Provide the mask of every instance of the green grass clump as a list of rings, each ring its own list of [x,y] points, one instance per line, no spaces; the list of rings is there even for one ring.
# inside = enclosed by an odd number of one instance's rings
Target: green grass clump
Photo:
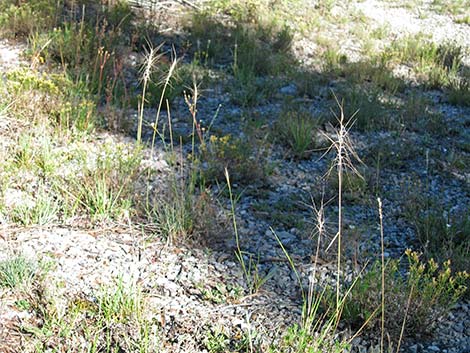
[[[159,333],[156,325],[147,318],[148,308],[140,287],[135,284],[128,284],[119,279],[101,288],[96,292],[96,300],[91,300],[79,297],[63,298],[53,297],[55,288],[48,283],[47,291],[44,284],[38,284],[37,288],[28,299],[28,305],[35,320],[25,321],[22,326],[22,331],[28,333],[20,348],[24,351],[29,351],[26,347],[34,347],[34,352],[47,352],[51,345],[60,350],[70,350],[70,346],[81,351],[93,353],[101,352],[110,353],[120,351],[129,352],[133,351],[147,353],[159,351]],[[64,301],[66,306],[64,311]]]
[[[431,8],[437,12],[441,14],[462,15],[468,14],[470,6],[470,0],[433,0],[431,3]]]
[[[466,106],[470,106],[470,73],[457,79],[452,80],[447,90],[447,96],[449,103],[456,105]]]
[[[389,115],[388,108],[390,107],[384,102],[381,101],[380,91],[369,91],[357,86],[351,86],[343,89],[338,95],[345,103],[345,115],[352,118],[354,122],[354,128],[363,131],[390,129],[395,127],[396,123]],[[336,107],[336,102],[332,103],[334,110]]]
[[[418,93],[411,93],[405,100],[404,104],[399,108],[400,120],[401,125],[411,130],[429,132],[437,135],[442,133],[443,120],[443,116],[434,108],[434,104],[431,100],[424,97]]]
[[[281,22],[262,2],[245,2],[236,1],[223,3],[212,2],[204,9],[193,14],[187,27],[193,47],[197,50],[204,47],[208,62],[213,64],[236,65],[238,70],[245,72],[245,76],[275,75],[281,73],[293,60],[289,53],[292,42],[293,35],[290,28]],[[226,21],[222,22],[217,18],[220,13],[228,14],[233,22],[233,25],[228,25]],[[207,28],[212,28],[208,32]]]
[[[150,217],[155,225],[157,235],[163,238],[169,243],[176,244],[187,243],[208,244],[215,240],[223,229],[223,225],[213,199],[207,191],[199,191],[195,189],[194,180],[183,179],[177,181],[173,175],[167,182],[169,187],[163,194],[157,195],[153,198],[152,204],[152,208],[149,213]]]
[[[29,203],[21,203],[11,210],[11,220],[16,223],[26,226],[37,225],[41,225],[39,226],[50,224],[58,219],[60,208],[60,202],[56,199],[52,193],[47,190],[43,185],[36,194],[33,200]]]
[[[298,110],[288,110],[281,113],[274,128],[275,137],[279,140],[280,143],[288,147],[293,157],[299,159],[308,158],[309,156],[317,146],[316,140],[316,136],[319,132],[320,120],[313,117],[309,112]]]
[[[131,213],[131,209],[134,202],[133,198],[134,194],[134,183],[138,177],[140,169],[141,153],[140,149],[132,150],[128,150],[121,146],[114,147],[108,146],[104,146],[103,153],[88,165],[84,165],[79,177],[74,176],[70,176],[64,179],[58,187],[64,198],[70,200],[67,206],[74,210],[78,206],[89,215],[93,221],[103,221],[117,219],[124,217],[128,217]]]
[[[440,265],[432,259],[426,262],[420,260],[417,253],[408,250],[406,254],[408,261],[408,273],[405,277],[400,271],[399,260],[390,260],[385,266],[385,330],[395,343],[399,338],[403,323],[405,320],[405,335],[412,336],[428,333],[435,327],[434,323],[444,316],[462,296],[466,291],[465,283],[469,277],[467,273],[459,272],[452,274],[449,260]],[[381,291],[381,277],[382,271],[380,263],[376,263],[355,283],[346,300],[343,310],[343,319],[359,327],[368,319],[368,329],[378,329],[380,325]]]
[[[449,86],[453,78],[458,77],[461,68],[464,51],[462,47],[452,42],[438,44],[431,41],[422,35],[417,34],[401,40],[394,41],[389,48],[382,53],[382,61],[389,63],[392,62],[404,64],[412,66],[419,82],[424,84],[426,88],[435,89],[441,89]]]
[[[0,287],[11,288],[9,289],[19,288],[23,288],[28,286],[32,283],[35,276],[37,272],[37,267],[35,263],[29,260],[22,256],[18,256],[6,260],[0,261]]]

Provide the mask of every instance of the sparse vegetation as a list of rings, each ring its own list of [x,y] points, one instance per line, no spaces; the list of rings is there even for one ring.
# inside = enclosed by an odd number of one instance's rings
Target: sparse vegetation
[[[353,338],[366,330],[380,338],[380,351],[399,351],[404,338],[419,339],[432,332],[467,292],[470,238],[468,175],[470,86],[467,43],[438,41],[423,33],[394,37],[391,26],[377,24],[351,2],[327,1],[212,0],[206,1],[156,2],[151,9],[126,1],[1,1],[0,6],[0,223],[0,250],[20,255],[24,249],[55,260],[49,275],[41,262],[17,255],[0,260],[0,318],[0,352],[84,351],[92,353],[179,351],[300,353],[352,351]],[[419,11],[418,22],[434,11],[461,24],[468,23],[468,0],[423,2],[416,0],[383,4]],[[17,54],[2,51],[16,44],[25,45],[24,65],[8,61]],[[89,264],[113,268],[108,277],[82,271]],[[380,243],[376,244],[378,229],[371,195],[380,196]],[[73,256],[76,240],[94,249]],[[400,258],[408,246],[416,249],[406,251],[407,265]],[[373,262],[380,251],[382,262]]]

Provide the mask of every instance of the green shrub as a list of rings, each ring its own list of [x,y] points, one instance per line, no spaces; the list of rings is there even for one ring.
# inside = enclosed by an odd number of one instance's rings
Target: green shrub
[[[59,74],[43,74],[27,69],[19,69],[7,73],[6,89],[10,100],[12,101],[11,110],[14,114],[34,122],[49,121],[52,125],[65,130],[71,128],[80,131],[87,131],[93,129],[97,120],[95,109],[96,104],[90,97],[89,91],[80,82],[76,83],[71,80],[67,75]]]
[[[61,1],[51,0],[22,1],[10,0],[3,0],[0,4],[0,33],[15,37],[26,37],[38,31],[39,31],[54,27],[57,17],[61,10]]]
[[[212,135],[207,143],[201,147],[202,173],[202,178],[207,182],[224,182],[225,178],[225,167],[229,171],[231,180],[235,183],[248,184],[254,182],[263,182],[265,178],[265,163],[262,149],[260,148],[255,152],[254,146],[245,140],[238,138],[234,138],[230,135],[219,137]]]
[[[422,245],[423,250],[427,258],[434,258],[443,260],[452,259],[451,267],[454,272],[467,271],[470,269],[470,260],[468,256],[470,252],[470,218],[467,214],[448,215],[442,210],[437,210],[422,214],[418,213],[412,220],[418,238]]]
[[[406,314],[405,331],[406,336],[412,336],[431,332],[437,321],[445,316],[466,290],[465,283],[470,276],[464,272],[459,272],[452,275],[449,260],[439,265],[432,259],[427,262],[421,261],[417,253],[408,250],[406,254],[408,261],[408,273],[405,277],[400,271],[399,260],[391,260],[387,262],[385,269],[385,330],[396,343]],[[357,281],[352,288],[346,300],[343,310],[343,319],[356,325],[361,326],[365,321],[369,320],[367,327],[372,330],[380,328],[381,297],[381,266],[378,261],[361,277]]]

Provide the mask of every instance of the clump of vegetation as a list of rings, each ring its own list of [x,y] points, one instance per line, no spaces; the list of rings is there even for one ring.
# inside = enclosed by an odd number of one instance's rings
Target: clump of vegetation
[[[398,341],[404,323],[405,334],[410,335],[428,333],[436,326],[432,325],[445,315],[462,296],[466,290],[465,283],[470,276],[464,272],[459,272],[452,274],[449,260],[440,265],[432,259],[428,261],[420,261],[418,253],[408,250],[406,254],[408,261],[408,272],[406,276],[401,273],[399,260],[390,260],[385,266],[385,300],[384,304],[385,316],[385,330],[394,341]],[[368,329],[378,328],[380,323],[381,293],[381,281],[382,271],[380,263],[376,263],[361,277],[356,281],[349,293],[343,309],[343,319],[360,326],[368,320]]]
[[[468,11],[468,7],[469,5],[468,0],[433,0],[431,3],[431,8],[437,12],[442,14],[463,15]]]
[[[54,289],[49,286],[47,291],[43,284],[39,284],[35,292],[28,298],[30,307],[35,320],[26,321],[23,325],[23,330],[28,333],[28,345],[33,346],[36,352],[45,352],[52,344],[58,349],[68,349],[73,346],[78,349],[93,352],[103,352],[110,353],[118,350],[127,351],[151,352],[159,349],[158,331],[157,326],[145,317],[147,307],[140,288],[135,284],[127,284],[120,279],[107,286],[100,288],[95,294],[96,300],[90,300],[78,297],[74,297],[66,299],[66,310],[62,313],[58,298],[54,298]]]
[[[354,172],[350,171],[345,172],[343,178],[342,184],[343,197],[348,201],[364,201],[368,199],[369,183],[368,179],[368,175],[369,171],[365,168],[361,168],[361,171]],[[337,193],[339,189],[338,181],[336,177],[331,173],[328,177],[328,185],[333,193]]]
[[[28,259],[23,256],[17,256],[1,261],[0,262],[0,287],[11,288],[9,289],[21,288],[25,288],[31,285],[38,271],[37,266],[34,262]]]
[[[207,190],[197,190],[195,185],[196,179],[175,174],[171,176],[167,182],[168,188],[158,195],[151,195],[151,208],[148,212],[150,217],[155,224],[156,228],[156,233],[169,243],[176,244],[186,243],[203,244],[207,245],[216,243],[221,233],[225,227],[225,221],[223,216],[218,209],[211,193]]]
[[[416,214],[412,221],[418,237],[427,258],[447,259],[451,259],[450,267],[454,272],[467,271],[470,267],[470,261],[467,254],[470,252],[470,218],[465,214],[450,215],[438,209],[422,214]]]
[[[463,48],[453,43],[437,44],[427,39],[422,35],[417,35],[408,37],[404,40],[394,41],[389,48],[382,53],[382,60],[389,63],[398,62],[398,63],[412,65],[419,81],[429,88],[441,88],[449,86],[452,78],[457,77],[462,65],[463,53]]]
[[[201,146],[202,176],[203,181],[208,182],[223,182],[225,179],[225,169],[229,170],[231,180],[236,183],[248,184],[254,182],[261,183],[266,178],[264,156],[262,150],[256,151],[251,143],[241,138],[235,138],[230,135],[219,137],[212,135],[207,143]]]
[[[58,217],[60,209],[60,202],[51,195],[45,187],[41,186],[35,196],[34,200],[28,203],[26,202],[20,204],[11,210],[11,220],[16,223],[27,226],[36,225],[41,225],[39,226],[50,224],[58,220]]]
[[[40,73],[27,69],[19,69],[7,73],[5,87],[7,94],[7,99],[12,102],[9,106],[11,112],[30,122],[49,124],[63,131],[90,131],[97,124],[96,105],[87,89],[82,84],[77,84],[65,75]]]
[[[0,7],[0,33],[12,37],[27,37],[36,32],[49,28],[53,28],[56,23],[57,16],[61,11],[61,2],[53,0],[43,0],[23,2],[19,2],[15,0],[6,0],[1,2]]]
[[[395,123],[389,115],[387,104],[382,101],[379,91],[369,91],[356,86],[343,88],[338,95],[346,104],[345,111],[345,115],[352,118],[354,128],[355,128],[361,131],[366,131],[384,129],[389,129],[394,127]],[[332,105],[336,105],[336,101],[332,99]],[[332,122],[336,124],[338,122]]]
[[[246,76],[277,75],[292,62],[289,52],[293,36],[289,27],[278,22],[271,12],[275,7],[270,9],[266,8],[266,3],[255,1],[246,2],[242,1],[234,1],[232,2],[214,2],[209,4],[201,12],[195,12],[189,22],[190,37],[195,49],[204,48],[209,62],[231,64],[235,66],[234,71],[241,71]],[[219,20],[218,15],[223,13],[229,15],[233,21],[234,26],[228,25]],[[232,49],[227,50],[227,42]],[[211,27],[211,31],[206,30]]]
[[[432,101],[414,92],[413,94],[409,95],[403,105],[399,108],[400,114],[400,122],[403,126],[415,131],[427,131],[436,134],[440,134],[442,131],[442,114],[436,112]]]
[[[88,161],[83,165],[83,169],[78,177],[74,175],[67,176],[58,186],[59,191],[67,201],[65,207],[72,209],[80,208],[87,213],[92,221],[104,221],[129,217],[135,200],[133,199],[135,183],[139,175],[141,159],[142,155],[140,149],[132,150],[127,150],[122,146],[115,148],[105,145],[103,153],[94,160]]]
[[[301,159],[308,158],[315,148],[318,148],[318,144],[316,140],[319,130],[320,120],[313,118],[309,112],[300,110],[288,110],[282,112],[274,128],[275,137],[284,145],[288,147],[294,158]]]
[[[470,73],[466,73],[466,74],[459,78],[453,79],[447,89],[447,95],[449,103],[457,105],[466,106],[470,106]]]

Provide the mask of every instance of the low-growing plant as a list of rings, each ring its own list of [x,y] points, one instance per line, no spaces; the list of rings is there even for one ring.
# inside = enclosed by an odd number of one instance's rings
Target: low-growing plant
[[[315,139],[321,122],[318,118],[316,119],[308,112],[300,110],[289,110],[281,113],[274,128],[275,135],[281,143],[289,148],[294,158],[302,159],[304,158],[308,158],[309,156],[317,146]]]
[[[38,288],[33,292],[29,300],[35,320],[25,321],[22,326],[22,331],[29,333],[20,348],[27,352],[26,347],[34,347],[34,352],[45,352],[52,343],[56,349],[66,350],[73,346],[81,351],[93,353],[101,352],[110,353],[120,350],[147,353],[154,352],[159,349],[158,329],[146,316],[146,308],[145,299],[139,286],[135,284],[124,284],[123,280],[117,280],[99,289],[96,293],[96,300],[91,300],[79,297],[63,298],[51,297],[55,294],[53,286],[49,285],[46,290],[44,284],[38,284]],[[63,305],[65,300],[66,308],[65,312]]]
[[[447,95],[449,103],[456,105],[466,106],[470,106],[470,73],[459,78],[451,80],[451,82],[447,89]]]
[[[279,25],[275,16],[270,16],[274,6],[269,9],[263,7],[262,3],[254,2],[227,2],[223,4],[211,3],[200,11],[195,11],[187,26],[190,33],[190,38],[195,49],[205,48],[208,61],[214,63],[234,63],[236,69],[243,71],[246,77],[254,77],[277,74],[287,67],[293,60],[289,53],[293,36],[289,27],[285,25]],[[234,26],[228,26],[218,19],[217,13],[228,14],[233,21]],[[227,44],[235,50],[227,49]],[[211,31],[206,30],[211,27]]]
[[[2,261],[0,261],[0,287],[11,288],[9,289],[21,288],[25,288],[32,284],[33,280],[37,273],[37,265],[32,261],[23,256],[19,255]]]
[[[253,182],[263,182],[266,176],[265,174],[264,151],[260,148],[256,150],[252,143],[240,138],[235,138],[230,135],[219,137],[211,135],[208,142],[201,146],[202,178],[204,181],[209,183],[218,181],[222,183],[225,179],[224,174],[226,167],[229,171],[233,183],[246,184]]]
[[[462,61],[464,53],[463,48],[451,42],[440,44],[436,44],[421,34],[407,37],[403,40],[392,42],[391,46],[382,53],[382,61],[387,62],[395,62],[412,65],[415,73],[419,81],[429,88],[443,88],[449,85],[451,79],[458,76],[458,73],[462,66]]]
[[[342,54],[338,46],[333,45],[328,42],[322,54],[323,70],[325,72],[334,75],[336,75],[341,72],[341,69],[343,65],[347,64],[348,60],[347,56],[343,52]]]
[[[92,100],[88,91],[80,82],[75,83],[65,74],[43,74],[27,69],[19,69],[7,73],[6,89],[12,102],[10,106],[12,112],[16,115],[32,122],[45,122],[64,130],[69,129],[80,131],[89,131],[95,126],[97,119],[95,108],[96,104]]]
[[[208,330],[204,339],[204,344],[207,350],[211,353],[219,353],[228,352],[230,345],[230,339],[229,335],[225,332],[223,328],[219,327],[215,327]]]
[[[404,105],[400,107],[400,123],[405,127],[412,130],[423,131],[430,132],[434,134],[440,134],[442,131],[442,114],[436,111],[431,100],[427,99],[418,93],[413,93],[406,98]]]
[[[433,0],[431,3],[431,8],[437,12],[443,14],[450,14],[454,15],[463,14],[467,11],[470,4],[467,0]]]
[[[342,189],[344,199],[351,202],[355,201],[358,202],[363,202],[368,199],[369,187],[369,179],[368,175],[370,172],[365,168],[361,168],[360,172],[356,172],[350,171],[345,172],[343,178],[343,185]],[[332,174],[328,178],[328,185],[330,189],[329,193],[331,192],[335,195],[339,189],[338,180]]]
[[[451,269],[456,272],[469,270],[470,266],[470,261],[467,255],[470,250],[470,218],[465,214],[458,214],[450,215],[442,210],[436,209],[423,214],[417,214],[412,221],[423,250],[427,258],[435,258],[444,261],[448,259],[452,261],[450,265]]]
[[[43,184],[38,190],[33,199],[28,203],[23,203],[18,205],[11,210],[11,218],[13,222],[26,226],[37,225],[46,225],[51,223],[58,219],[60,208],[60,203],[50,190],[48,190]]]
[[[267,99],[270,93],[270,89],[266,86],[272,84],[272,81],[269,83],[263,79],[257,77],[250,71],[238,71],[234,76],[233,83],[228,86],[228,92],[232,101],[232,102],[245,108],[258,106],[266,99]]]
[[[157,235],[163,238],[169,243],[175,244],[182,243],[188,243],[209,245],[217,242],[222,231],[225,227],[225,221],[223,216],[218,209],[217,205],[210,191],[203,188],[197,188],[198,178],[196,174],[200,171],[196,160],[189,168],[189,175],[176,171],[172,171],[165,181],[164,185],[164,189],[157,193],[149,195],[149,203],[147,211],[149,218],[154,222]]]
[[[384,142],[378,143],[369,147],[365,154],[364,159],[367,165],[378,167],[382,169],[400,169],[405,167],[409,161],[411,161],[418,157],[424,158],[425,152],[423,148],[409,139],[401,138],[400,135],[392,135],[390,139],[388,139]]]
[[[397,341],[402,329],[403,315],[407,311],[407,318],[405,324],[405,334],[411,336],[431,332],[437,321],[445,315],[462,296],[466,290],[465,283],[470,276],[464,272],[451,273],[450,261],[446,261],[440,265],[433,260],[425,261],[420,260],[418,253],[409,250],[405,253],[408,260],[408,271],[406,275],[401,272],[399,260],[390,260],[385,267],[385,301],[384,305],[385,311],[385,332],[389,334],[393,341]],[[367,329],[377,328],[380,322],[380,318],[377,314],[381,306],[381,278],[382,274],[381,265],[377,262],[361,277],[357,281],[352,288],[343,308],[343,319],[353,324],[360,326],[367,321]]]
[[[60,3],[54,0],[42,0],[26,2],[20,2],[13,0],[6,0],[1,2],[0,7],[0,33],[14,37],[25,37],[37,31],[53,27],[56,23],[57,17],[61,10]]]
[[[134,183],[139,176],[141,159],[142,155],[139,147],[131,150],[129,146],[117,145],[119,146],[104,145],[102,154],[97,156],[95,160],[85,161],[82,172],[78,176],[74,175],[66,176],[56,187],[65,200],[69,200],[65,207],[70,207],[74,209],[78,206],[89,215],[92,221],[98,221],[117,220],[131,215],[131,207],[134,203]]]
[[[143,315],[143,304],[144,306],[142,295],[137,285],[133,284],[125,284],[122,279],[118,279],[114,284],[107,287],[102,287],[97,296],[97,307],[96,305],[97,315],[101,316],[107,326],[113,323],[127,323],[133,318],[140,320]]]
[[[240,236],[238,229],[235,211],[235,207],[236,201],[233,192],[229,173],[226,167],[225,172],[224,170],[230,201],[230,207],[232,222],[236,245],[235,256],[240,265],[250,294],[256,294],[264,284],[272,275],[272,272],[264,275],[260,273],[258,265],[259,265],[259,256],[256,261],[254,255],[241,249]]]
[[[338,96],[346,103],[345,110],[345,116],[353,117],[354,123],[354,128],[363,131],[386,129],[390,129],[394,127],[396,123],[391,118],[387,110],[387,104],[381,101],[379,91],[374,91],[370,92],[359,87],[353,86],[354,87],[345,88]],[[333,100],[332,104],[337,104]]]

